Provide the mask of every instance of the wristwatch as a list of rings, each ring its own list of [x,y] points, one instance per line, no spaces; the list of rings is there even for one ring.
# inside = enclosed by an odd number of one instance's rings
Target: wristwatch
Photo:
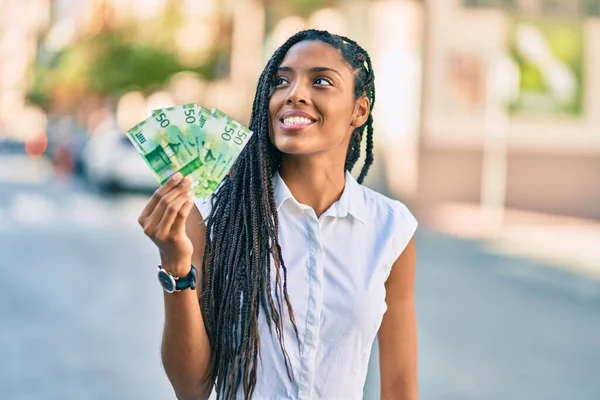
[[[160,284],[164,290],[168,293],[172,293],[176,292],[190,288],[190,289],[195,290],[196,287],[197,275],[198,277],[196,268],[192,265],[189,273],[184,277],[178,277],[162,268],[160,264],[158,267],[158,279]]]

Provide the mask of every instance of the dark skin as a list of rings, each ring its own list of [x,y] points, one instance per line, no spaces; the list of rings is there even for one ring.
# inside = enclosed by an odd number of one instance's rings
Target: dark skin
[[[269,104],[272,128],[272,140],[277,148],[283,153],[280,174],[298,201],[313,208],[317,215],[321,214],[341,196],[345,183],[344,165],[349,142],[354,129],[364,124],[368,117],[370,104],[367,97],[363,96],[355,100],[353,95],[354,81],[353,72],[344,61],[339,51],[325,43],[312,41],[305,41],[292,46],[287,53],[275,78],[276,85]],[[284,112],[301,111],[311,116],[315,121],[303,130],[289,132],[283,129],[280,119]]]
[[[418,400],[417,361],[417,339],[416,318],[414,296],[414,288],[416,264],[416,256],[414,237],[392,266],[392,271],[386,282],[386,302],[388,307],[378,333],[380,363],[381,400]]]
[[[280,174],[298,201],[313,208],[319,216],[339,199],[345,185],[345,158],[353,131],[364,124],[369,116],[370,104],[366,96],[354,97],[354,73],[344,61],[339,51],[322,42],[305,41],[292,46],[285,56],[275,80],[276,85],[269,104],[272,127],[271,139],[282,155]],[[414,303],[415,248],[412,240],[396,262],[386,284],[388,308],[379,331],[382,399],[417,400],[416,329]],[[165,324],[162,354],[166,373],[179,399],[207,398],[212,388],[210,365],[211,351],[196,292],[186,291],[165,295]],[[139,218],[140,224],[159,249],[163,268],[181,277],[188,273],[190,264],[201,265],[204,248],[205,229],[199,211],[192,205],[185,181],[179,178],[165,183],[153,196]],[[310,117],[310,123],[300,129],[287,129],[282,117],[287,112],[302,112]]]

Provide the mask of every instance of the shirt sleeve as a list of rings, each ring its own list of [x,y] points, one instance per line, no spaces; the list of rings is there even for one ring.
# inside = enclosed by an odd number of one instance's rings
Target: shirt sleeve
[[[209,215],[211,211],[212,207],[211,200],[212,202],[212,195],[210,198],[206,199],[202,199],[194,197],[194,202],[203,219],[206,219]]]
[[[396,227],[393,234],[392,241],[393,263],[401,255],[414,235],[418,226],[418,222],[414,216],[404,203],[397,201],[395,205],[395,217]]]

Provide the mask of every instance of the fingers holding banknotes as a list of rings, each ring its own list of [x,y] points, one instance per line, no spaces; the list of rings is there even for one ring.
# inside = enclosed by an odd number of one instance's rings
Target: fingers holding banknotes
[[[190,270],[185,261],[190,261],[194,252],[190,236],[197,245],[198,252],[203,252],[203,241],[206,229],[200,227],[203,220],[199,212],[193,209],[192,195],[199,200],[208,200],[217,189],[253,135],[252,131],[217,109],[210,110],[196,104],[184,104],[175,106],[153,110],[151,115],[126,132],[128,138],[162,186],[155,192],[140,215],[138,220],[145,233],[159,249],[163,268],[167,263],[171,271],[180,270],[186,273]],[[182,171],[186,179],[177,171]]]
[[[190,191],[191,180],[183,177],[180,173],[176,173],[155,192],[140,215],[138,221],[145,233],[159,248],[163,262],[168,261],[182,260],[191,257],[193,250],[192,244],[185,231],[185,222],[193,206],[193,202]]]

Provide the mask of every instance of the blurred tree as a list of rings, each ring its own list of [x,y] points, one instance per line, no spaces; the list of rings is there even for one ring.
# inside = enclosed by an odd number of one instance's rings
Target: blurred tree
[[[307,16],[321,8],[328,6],[334,5],[335,2],[324,0],[290,0],[292,1],[284,2],[284,4],[287,4],[290,9],[303,16]]]
[[[581,4],[582,13],[583,15],[590,16],[600,16],[600,0],[582,0],[582,6]]]
[[[291,0],[287,1],[269,0],[263,0],[267,13],[267,30],[270,31],[277,22],[278,20],[291,15],[296,15],[304,17],[308,17],[317,10],[327,7],[334,7],[339,6],[342,1],[340,0]]]
[[[91,90],[99,94],[115,94],[132,89],[144,89],[163,84],[173,74],[184,69],[172,52],[168,51],[166,46],[159,46],[143,43],[137,44],[124,41],[122,34],[110,32],[93,38],[89,43],[84,43],[73,49],[74,54],[81,53],[85,58],[86,62],[84,74]],[[64,73],[72,66],[66,63]]]
[[[181,71],[190,71],[198,73],[205,79],[212,80],[220,73],[218,68],[223,62],[223,55],[227,54],[226,43],[220,42],[215,45],[212,52],[197,65],[184,65],[172,49],[176,49],[175,36],[184,19],[177,0],[171,0],[162,14],[150,21],[134,22],[126,26],[103,23],[92,34],[82,35],[69,47],[52,55],[41,49],[31,74],[31,80],[28,101],[51,112],[56,109],[68,111],[78,106],[83,99],[117,97],[130,90],[152,91],[164,86],[172,75]],[[190,38],[190,40],[201,40],[201,38]]]

